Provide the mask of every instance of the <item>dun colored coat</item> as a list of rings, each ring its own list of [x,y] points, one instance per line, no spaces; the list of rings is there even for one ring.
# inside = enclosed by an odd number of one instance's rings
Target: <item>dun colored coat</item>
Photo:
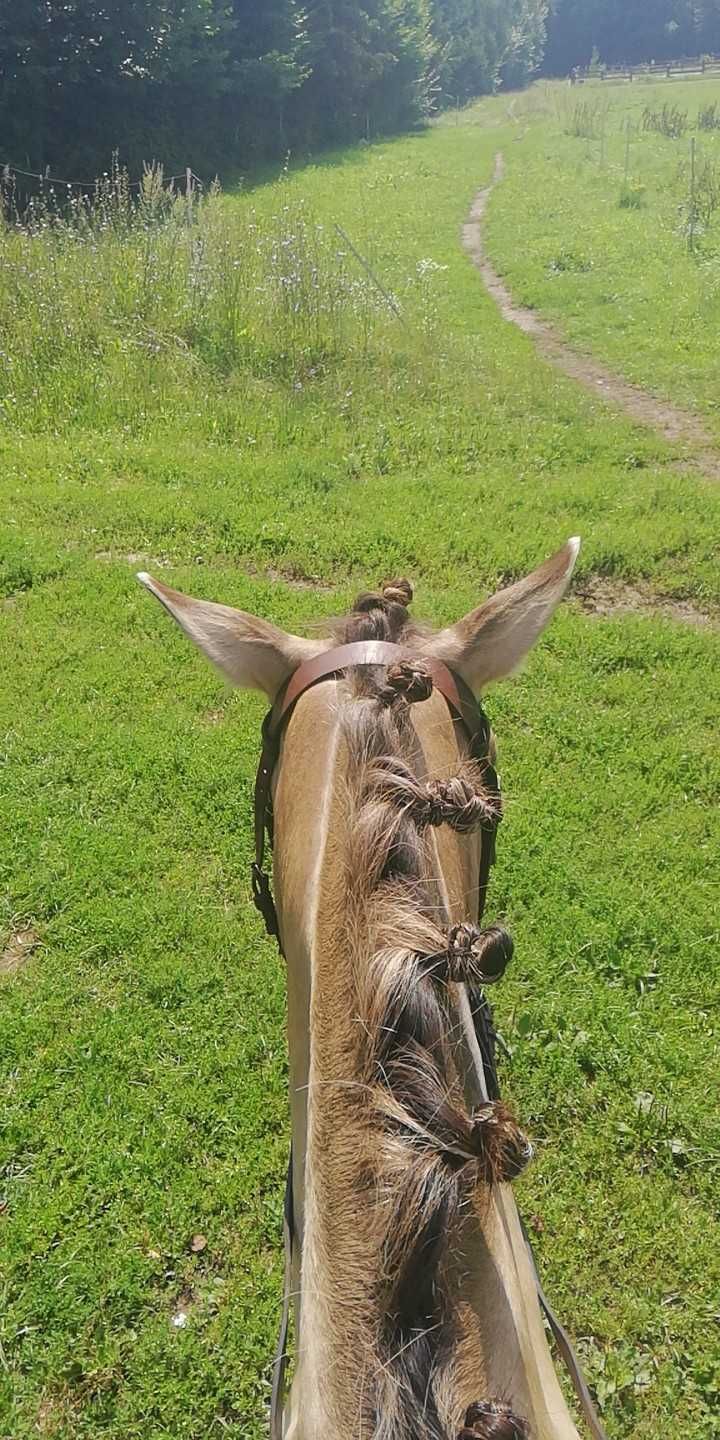
[[[568,586],[580,543],[574,539],[540,568],[438,634],[416,627],[409,617],[410,585],[400,580],[357,600],[352,613],[316,641],[290,635],[251,615],[182,595],[149,576],[139,577],[207,656],[235,685],[262,690],[272,702],[297,666],[335,644],[376,638],[400,645],[403,663],[329,678],[302,693],[285,732],[274,782],[274,872],[278,914],[288,970],[290,1087],[295,1225],[295,1365],[285,1429],[287,1440],[532,1440],[578,1440],[551,1361],[510,1181],[529,1158],[529,1145],[508,1108],[479,1094],[473,1057],[477,1043],[467,989],[505,964],[510,940],[499,927],[475,928],[483,822],[492,803],[442,695],[428,682],[423,659],[441,659],[476,693],[515,670],[546,625]]]

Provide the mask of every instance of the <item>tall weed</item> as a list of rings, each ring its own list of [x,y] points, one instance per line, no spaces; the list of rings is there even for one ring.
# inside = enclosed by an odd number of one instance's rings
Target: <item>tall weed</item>
[[[349,353],[362,353],[392,320],[384,300],[340,243],[301,202],[287,203],[282,185],[275,193],[275,210],[259,212],[248,203],[227,201],[217,189],[177,191],[156,167],[148,169],[137,192],[118,168],[98,182],[92,195],[44,193],[22,209],[6,185],[0,239],[0,418],[28,429],[48,423],[58,411],[90,423],[147,413],[151,398],[199,363],[217,374],[292,379],[323,368]]]
[[[598,99],[592,100],[584,99],[573,102],[565,111],[564,127],[565,133],[572,137],[590,139],[598,138],[603,135],[608,117],[609,107],[607,100]]]
[[[700,108],[698,112],[697,123],[698,130],[712,131],[720,128],[720,108],[717,101],[713,101]]]
[[[682,138],[686,131],[688,122],[688,112],[681,110],[678,106],[666,102],[659,108],[646,107],[643,113],[642,126],[644,130],[658,133],[673,139]]]

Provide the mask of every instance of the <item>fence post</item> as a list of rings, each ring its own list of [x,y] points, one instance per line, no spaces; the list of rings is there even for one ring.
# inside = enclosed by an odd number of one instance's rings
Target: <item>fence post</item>
[[[689,215],[688,246],[690,251],[694,253],[695,245],[696,215],[696,141],[694,135],[691,139],[691,174],[690,197]]]

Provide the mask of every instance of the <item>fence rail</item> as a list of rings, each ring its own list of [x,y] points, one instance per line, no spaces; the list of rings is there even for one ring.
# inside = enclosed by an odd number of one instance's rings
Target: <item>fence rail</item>
[[[699,76],[720,76],[720,55],[695,58],[688,58],[667,62],[650,62],[634,66],[593,66],[582,68],[575,68],[569,76],[572,83],[582,84],[592,80],[609,81],[626,81],[631,83],[636,79],[666,79]]]

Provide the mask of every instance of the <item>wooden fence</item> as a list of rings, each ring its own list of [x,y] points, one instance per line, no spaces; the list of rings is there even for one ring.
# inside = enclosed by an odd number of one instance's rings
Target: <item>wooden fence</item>
[[[644,79],[653,80],[710,76],[720,77],[720,56],[706,56],[694,59],[684,59],[668,62],[650,62],[635,66],[608,67],[604,66],[589,67],[572,71],[569,77],[572,83],[580,84],[594,80],[619,82],[626,81],[631,83],[636,79]]]

